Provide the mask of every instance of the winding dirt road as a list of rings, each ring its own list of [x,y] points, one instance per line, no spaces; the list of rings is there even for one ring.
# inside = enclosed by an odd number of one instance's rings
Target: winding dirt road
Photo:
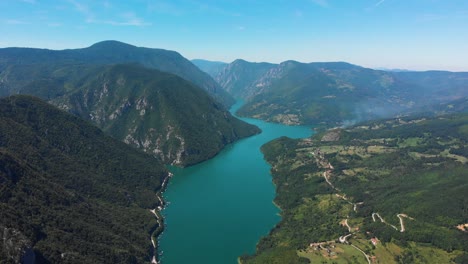
[[[405,232],[406,229],[405,228],[403,218],[407,218],[411,220],[414,220],[414,218],[407,216],[409,215],[403,214],[397,214],[398,219],[399,217],[400,225],[400,230],[395,226],[386,222],[378,213],[372,213],[372,216],[373,222],[377,222],[376,221],[375,215],[376,216],[381,220],[381,222],[386,224],[390,226],[396,230],[401,232]]]
[[[340,243],[347,243],[347,238],[353,235],[351,234],[347,234],[349,235],[341,236],[339,238]]]
[[[354,245],[350,245],[359,251],[364,255],[367,260],[369,264],[372,264],[369,256],[362,250],[356,246]]]
[[[414,218],[407,216],[409,215],[403,214],[397,214],[397,218],[398,217],[400,221],[400,225],[401,227],[400,232],[404,232],[405,230],[404,221],[403,223],[403,218],[407,218],[411,220],[414,220]]]
[[[348,202],[349,204],[353,205],[353,211],[357,212],[357,205],[365,204],[363,203],[365,202],[353,203],[347,199],[346,194],[342,194],[340,190],[333,185],[330,181],[331,173],[334,168],[331,163],[325,160],[325,159],[318,150],[316,156],[314,152],[313,154],[316,160],[316,162],[322,169],[326,169],[325,170],[322,175],[327,183],[333,190],[337,191],[336,196],[341,199]],[[348,218],[344,219],[344,224],[348,229],[349,234],[344,235],[339,237],[338,240],[340,243],[344,243],[348,244],[347,239],[353,235],[352,230],[348,223]],[[381,217],[379,213],[372,213],[372,218],[375,223],[376,221],[376,217],[380,219],[381,222],[392,227],[393,228],[398,231],[397,227],[393,225],[388,223]],[[412,219],[405,214],[397,214],[398,219],[399,218],[401,227],[400,232],[404,232],[405,228],[403,220],[403,216],[407,218]],[[354,245],[350,245],[354,248],[363,254],[369,264],[372,264],[370,257],[362,250],[358,247]]]

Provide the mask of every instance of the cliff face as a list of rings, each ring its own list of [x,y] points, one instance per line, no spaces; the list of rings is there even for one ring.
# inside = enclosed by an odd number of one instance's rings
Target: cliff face
[[[53,103],[61,108],[76,114],[95,123],[106,132],[114,137],[155,156],[159,157],[164,163],[183,166],[194,164],[212,157],[226,145],[236,140],[260,132],[257,128],[247,124],[235,118],[218,103],[196,86],[174,75],[152,70],[136,65],[117,65],[103,67],[87,78],[80,81],[84,84],[74,92],[54,99]]]
[[[30,240],[20,231],[14,228],[9,228],[0,224],[0,239],[4,245],[0,249],[0,256],[4,256],[6,260],[9,260],[14,263],[35,263],[35,254],[32,248],[32,244]]]
[[[252,63],[242,60],[237,60],[220,69],[214,77],[215,79],[221,86],[224,89],[235,97],[246,99],[254,95],[259,93],[266,84],[270,78],[276,78],[275,69],[276,64],[264,63]]]
[[[186,166],[203,161],[214,156],[226,145],[239,139],[260,132],[257,128],[249,125],[235,118],[225,109],[234,101],[214,80],[176,52],[156,49],[141,48],[114,41],[106,41],[94,45],[89,48],[59,51],[16,48],[0,49],[0,97],[15,94],[25,94],[37,96],[83,118],[91,121],[112,136],[159,158],[167,164]],[[114,64],[122,62],[132,62],[132,64]]]

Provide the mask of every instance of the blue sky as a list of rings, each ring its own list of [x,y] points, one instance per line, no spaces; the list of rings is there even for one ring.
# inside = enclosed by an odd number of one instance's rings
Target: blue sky
[[[113,39],[139,46],[176,50],[189,59],[199,58],[229,62],[239,58],[251,61],[279,62],[291,59],[303,62],[326,61],[344,61],[368,67],[404,68],[417,70],[438,69],[458,71],[468,71],[468,0],[462,0],[202,0],[12,0],[0,0],[0,47],[10,47],[14,46],[59,49],[86,47],[103,40]]]

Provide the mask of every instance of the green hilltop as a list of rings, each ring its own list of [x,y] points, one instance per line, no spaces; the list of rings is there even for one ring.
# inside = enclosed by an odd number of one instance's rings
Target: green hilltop
[[[206,73],[200,70],[188,60],[175,51],[168,50],[139,47],[113,40],[99,42],[87,48],[78,49],[56,50],[25,48],[6,48],[0,49],[0,78],[2,79],[0,95],[8,95],[17,93],[19,87],[13,83],[9,85],[10,76],[5,76],[4,73],[8,73],[11,67],[19,67],[35,65],[40,69],[33,68],[33,71],[41,71],[41,67],[48,67],[56,65],[77,64],[98,64],[103,65],[129,63],[137,63],[149,68],[171,73],[179,76],[191,82],[204,89],[217,100],[227,107],[234,103],[233,98],[227,93]],[[29,79],[28,74],[18,77],[21,79]]]

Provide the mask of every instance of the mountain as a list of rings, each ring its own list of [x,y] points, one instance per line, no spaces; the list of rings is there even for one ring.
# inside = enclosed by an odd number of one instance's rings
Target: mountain
[[[407,69],[391,68],[381,67],[377,67],[373,69],[378,70],[390,72],[415,72]]]
[[[458,99],[446,102],[439,103],[428,106],[422,107],[415,110],[415,113],[422,116],[436,116],[449,114],[460,113],[468,113],[468,97],[463,97]]]
[[[307,64],[287,60],[268,72],[268,77],[263,81],[264,85],[248,102],[244,107],[239,110],[239,114],[257,117],[271,121],[289,124],[313,124],[324,123],[328,125],[333,125],[393,114],[399,110],[411,107],[416,98],[411,93],[416,87],[402,84],[388,73],[364,68],[346,63],[311,63]]]
[[[288,61],[278,64],[259,64],[238,60],[225,67],[223,72],[215,78],[222,87],[236,96],[246,100],[246,104],[238,111],[239,115],[255,117],[269,121],[291,124],[323,124],[327,126],[346,125],[352,124],[360,121],[411,113],[421,108],[430,109],[430,107],[468,96],[468,73],[438,72],[388,72],[369,69],[343,62],[315,63],[302,63],[294,61]]]
[[[459,72],[437,71],[427,71],[423,72],[396,72],[392,75],[400,80],[407,83],[412,83],[424,88],[423,93],[429,94],[437,100],[437,102],[445,102],[458,99],[460,98],[460,94],[466,96],[468,88],[468,72]]]
[[[281,209],[282,220],[257,245],[257,252],[252,256],[243,256],[240,263],[461,263],[467,263],[468,257],[468,184],[466,179],[468,168],[468,113],[433,117],[410,117],[366,122],[346,129],[337,128],[319,133],[310,138],[293,140],[284,137],[265,144],[262,148],[265,158],[272,166],[272,173],[277,192],[275,202]]]
[[[108,64],[131,63],[137,63],[149,68],[157,69],[164,72],[172,73],[192,82],[198,86],[206,90],[212,96],[227,107],[234,103],[233,98],[227,93],[206,73],[200,70],[188,60],[175,51],[138,47],[116,41],[103,41],[86,48],[79,49],[57,50],[38,49],[28,48],[6,48],[0,49],[0,73],[8,72],[10,67],[30,65],[79,64]],[[5,76],[1,76],[0,81],[3,87],[1,94],[15,94],[17,89],[13,86],[3,84],[8,81]]]
[[[236,98],[247,98],[251,96],[265,85],[264,80],[269,78],[268,72],[277,65],[268,63],[253,63],[238,59],[221,69],[214,77],[217,82],[228,92]]]
[[[216,61],[211,61],[200,59],[194,59],[190,61],[201,70],[207,73],[214,78],[228,63]]]
[[[163,181],[169,176],[162,163],[150,156],[106,135],[88,122],[54,107],[36,98],[28,96],[12,96],[0,100],[0,231],[0,258],[2,263],[135,263],[150,262],[153,248],[150,238],[160,224],[149,210],[162,205],[156,193],[161,191]]]
[[[88,118],[110,135],[129,144],[161,158],[164,162],[182,166],[191,165],[210,158],[217,154],[224,146],[239,139],[260,132],[258,128],[234,117],[220,104],[215,101],[202,90],[178,76],[149,69],[136,65],[115,65],[103,67],[87,78],[80,81],[84,82],[79,89],[67,95],[51,100],[54,104],[84,118]]]
[[[62,65],[58,64],[30,64],[11,66],[3,75],[9,86],[15,87],[15,93],[30,94],[44,98],[53,104],[92,122],[109,134],[118,139],[158,157],[166,163],[185,166],[194,164],[212,157],[226,145],[236,140],[260,132],[257,128],[235,118],[219,103],[214,100],[203,90],[178,76],[134,64],[107,65],[69,64]]]

